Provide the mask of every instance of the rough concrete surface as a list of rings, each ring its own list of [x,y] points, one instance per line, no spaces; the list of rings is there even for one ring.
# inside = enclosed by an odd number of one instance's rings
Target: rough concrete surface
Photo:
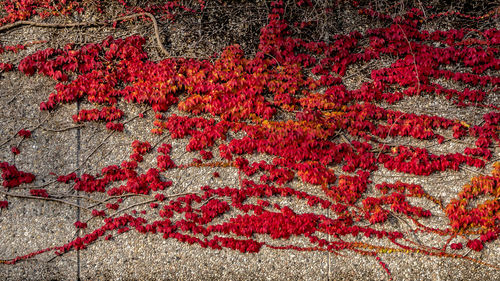
[[[165,239],[158,235],[130,231],[113,237],[110,241],[99,240],[80,252],[72,251],[56,258],[51,251],[14,265],[0,264],[0,280],[129,280],[387,280],[387,275],[375,259],[350,252],[336,254],[325,252],[301,252],[290,250],[274,250],[264,247],[256,254],[246,254],[226,249],[218,251]],[[70,117],[77,112],[77,104],[65,105],[49,115],[39,110],[39,105],[53,90],[54,80],[37,75],[29,77],[17,71],[0,74],[0,144],[14,135],[20,128],[32,128],[44,121],[31,137],[20,144],[21,154],[14,156],[9,149],[19,141],[19,136],[0,147],[0,162],[6,161],[17,166],[19,170],[31,172],[38,177],[31,186],[41,186],[55,179],[50,173],[65,174],[80,166],[79,173],[96,173],[107,165],[118,165],[130,155],[132,141],[136,139],[156,144],[163,138],[150,133],[154,113],[147,112],[144,119],[136,118],[126,125],[124,132],[110,134],[103,124],[89,123],[82,127],[56,132],[52,130],[74,126]],[[9,200],[9,209],[0,209],[0,258],[5,260],[49,247],[61,245],[73,239],[77,233],[73,224],[76,220],[85,221],[91,217],[88,211],[56,202],[7,197],[0,195],[0,200]],[[394,280],[492,280],[500,280],[500,271],[492,268],[463,260],[447,259],[415,254],[392,253],[379,255],[388,266]],[[79,39],[80,43],[100,41],[111,33],[116,37],[137,33],[151,35],[150,27],[143,25],[116,29],[60,30],[56,31],[33,27],[24,27],[2,35],[1,43],[16,42],[16,38],[25,38],[25,42],[44,39],[49,41],[43,48],[50,47],[56,39],[58,47]],[[175,183],[164,194],[174,194],[199,191],[201,186],[238,186],[238,171],[233,168],[214,168],[206,167],[167,171],[161,175]],[[425,97],[412,97],[394,106],[395,109],[423,114],[439,113],[444,117],[480,122],[481,112],[459,111],[454,107],[446,106],[445,99]],[[432,184],[429,193],[449,201],[474,174],[466,171],[432,177],[401,178],[408,182]],[[459,253],[500,266],[500,240],[496,240],[479,253],[465,250]],[[174,140],[167,137],[164,141],[173,145],[172,158],[179,164],[186,164],[200,154],[185,152],[186,139]],[[170,30],[174,34],[171,48],[179,51],[180,55],[189,53],[189,48],[182,44],[183,32],[189,32],[179,25],[173,25]],[[289,206],[298,213],[312,211],[327,215],[324,210],[310,207],[293,199],[274,199],[276,203]],[[257,236],[257,238],[274,245],[300,244],[306,246],[311,245],[307,240],[297,237],[282,241]],[[290,184],[295,188],[322,197],[320,188],[294,181]],[[397,181],[395,173],[382,169],[372,175],[380,181]],[[129,120],[146,108],[122,104]],[[43,187],[50,192],[69,193],[67,185],[51,184]],[[456,143],[440,147],[448,152],[463,151],[463,145]],[[74,197],[66,197],[64,201],[88,206],[92,203],[76,197],[76,192]],[[143,167],[155,166],[154,156],[146,155]],[[392,222],[395,229],[404,230],[409,226],[395,219]],[[419,236],[427,246],[437,241],[435,236],[428,237]],[[38,46],[33,46],[21,52],[17,58],[33,53]],[[131,198],[124,201],[123,208],[139,202],[140,198]],[[89,221],[89,229],[81,231],[80,236],[100,225],[95,221]],[[153,217],[153,211],[145,205],[134,209],[147,211],[146,217]],[[27,188],[22,186],[11,192],[26,194]],[[356,78],[351,81],[354,88],[362,82]],[[500,149],[496,148],[494,158],[500,156]],[[221,176],[217,179],[211,175],[218,171]],[[433,222],[437,227],[442,222],[437,219]],[[348,70],[347,77],[358,70]],[[440,210],[432,210],[439,215],[444,215]],[[181,113],[173,109],[169,113]],[[97,147],[96,153],[89,154]],[[500,105],[500,97],[495,98]],[[83,103],[82,108],[90,105]],[[483,171],[490,171],[490,166]]]

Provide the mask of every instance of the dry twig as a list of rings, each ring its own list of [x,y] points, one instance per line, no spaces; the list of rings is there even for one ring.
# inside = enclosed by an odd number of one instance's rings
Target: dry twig
[[[151,19],[153,23],[155,36],[158,46],[165,56],[170,57],[170,55],[161,42],[159,31],[158,24],[155,18],[152,14],[147,12],[143,12],[121,17],[115,18],[110,21],[92,22],[61,23],[47,23],[23,20],[2,26],[0,26],[0,33],[13,28],[24,25],[40,27],[57,28],[80,27],[86,27],[104,25],[109,25],[113,22],[123,21],[132,19],[143,16],[147,16]]]
[[[52,201],[61,203],[73,206],[73,207],[82,208],[88,211],[92,211],[91,210],[85,207],[66,201],[54,198],[48,197],[35,196],[16,194],[0,190],[0,193],[5,195],[19,198],[32,199],[44,200],[48,201]]]

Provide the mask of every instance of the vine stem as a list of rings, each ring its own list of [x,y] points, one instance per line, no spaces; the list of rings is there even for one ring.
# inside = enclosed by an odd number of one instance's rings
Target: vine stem
[[[417,82],[417,94],[419,94],[420,90],[420,80],[416,63],[416,58],[411,46],[411,44],[405,32],[399,24],[397,22],[397,25],[403,34],[408,44],[410,52],[413,57],[413,63],[414,65]]]
[[[42,130],[52,132],[60,132],[67,131],[73,129],[84,127],[87,126],[84,124],[80,124],[82,125],[68,126],[70,127],[58,128],[53,128],[41,127]]]
[[[120,210],[117,211],[109,216],[109,217],[113,217],[123,212],[133,208],[139,206],[150,203],[158,201],[157,199],[153,199],[149,200],[137,203]],[[189,192],[185,193],[181,193],[177,194],[167,195],[166,198],[170,198],[177,197],[185,195],[195,194],[199,194],[200,193],[192,192]]]
[[[407,114],[405,113],[402,114],[395,119],[394,123],[391,124],[391,127],[390,127],[388,132],[387,135],[390,136],[390,133],[393,127],[399,120],[400,119]],[[379,157],[383,150],[382,148],[375,158],[377,160]]]
[[[103,140],[100,144],[95,147],[88,156],[86,156],[82,163],[77,167],[67,173],[69,174],[75,172],[81,168],[97,150],[105,144],[105,142],[117,131],[111,131]],[[40,185],[34,186],[30,186],[24,188],[30,189],[34,189],[43,188],[58,182],[57,180],[53,180],[46,183]],[[38,128],[47,120],[50,115],[50,113],[45,119],[44,121],[43,121],[35,127],[30,131],[33,131]],[[123,122],[123,124],[126,124],[138,118],[138,115],[135,116]],[[151,109],[145,109],[145,110],[141,112],[143,114],[149,111]],[[4,144],[11,140],[10,139],[1,144],[0,143],[0,147]],[[12,138],[16,136],[14,134],[14,136]]]
[[[144,204],[152,203],[158,201],[157,199],[153,199],[141,202],[140,202],[119,210],[112,214],[108,216],[107,217],[111,218],[121,213],[125,212],[125,211]],[[201,195],[200,193],[194,192],[187,192],[185,193],[181,193],[169,195],[166,196],[166,198],[170,198],[177,197],[185,195],[193,194],[197,194]],[[128,196],[140,196],[149,197],[148,195],[138,194],[124,194],[126,195],[117,196],[113,196],[113,198],[123,197]],[[92,216],[84,223],[86,223],[90,222],[93,219],[97,217]],[[59,256],[56,255],[47,261],[47,263],[52,261]],[[90,208],[94,208],[97,204],[92,207]],[[77,234],[78,233],[75,233],[75,238]],[[79,231],[78,229],[77,232]]]
[[[50,112],[44,119],[44,120],[38,123],[38,124],[29,130],[32,132],[36,130],[42,126],[42,124],[46,122],[51,115]],[[3,142],[3,143],[0,144],[0,148],[1,147],[9,142],[13,139],[15,138],[18,133],[19,132],[15,132],[15,134],[14,134]]]
[[[51,195],[55,198],[63,198],[67,197],[76,198],[84,199],[90,201],[96,202],[100,204],[105,204],[105,202],[100,200],[85,196],[80,195],[62,194],[59,194],[55,195]]]
[[[136,18],[142,16],[146,16],[150,18],[153,23],[155,36],[158,46],[163,53],[168,57],[170,57],[170,55],[161,42],[158,25],[156,18],[150,13],[146,12],[136,13],[131,15],[119,17],[115,18],[110,21],[92,22],[86,22],[64,23],[45,23],[41,22],[29,21],[24,20],[5,25],[0,27],[0,33],[13,28],[24,25],[40,27],[56,28],[79,27],[86,27],[102,25],[110,25],[110,22],[124,21]]]
[[[61,203],[73,206],[73,207],[82,208],[88,211],[92,211],[91,210],[85,207],[66,201],[54,198],[48,197],[32,196],[28,195],[16,194],[0,190],[0,194],[5,194],[3,195],[10,196],[19,198],[32,199],[36,199],[41,200],[52,201]]]
[[[101,143],[94,148],[89,155],[85,157],[85,158],[80,165],[68,173],[72,173],[78,171],[90,158],[99,148],[103,146],[106,142],[116,131],[111,131],[101,142]],[[135,115],[135,116],[130,118],[130,119],[123,122],[123,124],[126,124],[136,119],[140,115]],[[150,110],[148,109],[145,110],[141,112],[143,114]]]

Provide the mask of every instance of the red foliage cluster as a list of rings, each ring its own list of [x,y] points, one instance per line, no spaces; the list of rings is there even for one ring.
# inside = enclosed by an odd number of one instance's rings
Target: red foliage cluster
[[[30,192],[31,195],[41,197],[49,197],[48,193],[47,193],[46,189],[31,189]]]
[[[86,110],[80,110],[78,114],[72,116],[74,122],[78,123],[80,122],[105,120],[106,121],[113,121],[121,119],[123,115],[123,111],[113,106],[109,107],[104,107],[100,110],[96,109]]]
[[[34,181],[35,177],[33,174],[21,171],[20,171],[13,165],[8,164],[10,163],[4,162],[0,162],[0,168],[2,171],[3,187],[8,188],[16,187],[24,183],[30,183]]]
[[[458,198],[452,199],[446,208],[446,213],[450,221],[450,226],[454,229],[458,231],[468,230],[477,228],[481,228],[485,230],[485,238],[480,240],[488,241],[496,239],[499,233],[498,222],[500,218],[500,203],[499,199],[500,195],[500,162],[494,163],[494,169],[491,176],[480,176],[472,178],[471,184],[465,185],[462,191],[458,193]],[[494,200],[487,200],[474,207],[468,207],[471,200],[478,199],[485,196]]]
[[[11,152],[15,155],[18,155],[20,153],[20,149],[16,146],[12,146],[11,148]]]
[[[80,229],[84,229],[87,228],[87,223],[81,222],[82,221],[78,221],[74,223],[75,227]]]
[[[22,137],[25,138],[30,138],[31,136],[31,132],[30,130],[22,129],[20,130],[19,130],[17,134]]]
[[[0,71],[3,72],[7,72],[12,70],[13,69],[13,65],[9,63],[2,63],[4,62],[0,63]]]
[[[159,147],[157,151],[159,154],[157,157],[157,165],[161,172],[176,167],[176,165],[171,158],[169,154],[172,148],[173,147],[169,144],[165,144],[165,143]]]

